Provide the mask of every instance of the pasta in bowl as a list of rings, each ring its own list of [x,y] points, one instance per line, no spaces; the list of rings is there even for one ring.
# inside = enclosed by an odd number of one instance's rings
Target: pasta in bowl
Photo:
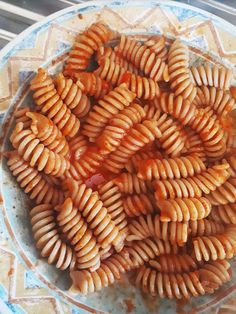
[[[172,40],[163,36],[152,36],[143,42],[113,30],[103,20],[90,25],[77,36],[68,57],[63,62],[63,69],[53,74],[41,66],[30,82],[32,105],[15,110],[13,123],[9,135],[9,146],[4,152],[7,166],[30,202],[28,219],[36,248],[40,255],[39,260],[65,272],[68,284],[73,282],[68,294],[92,294],[100,291],[118,281],[131,278],[125,289],[134,289],[133,285],[140,289],[146,298],[188,299],[214,293],[230,280],[232,271],[230,261],[236,255],[235,203],[236,192],[233,119],[232,113],[235,108],[234,89],[232,85],[232,70],[222,65],[211,65],[207,63],[200,66],[190,65],[189,46],[179,38]],[[115,45],[110,42],[115,39]]]

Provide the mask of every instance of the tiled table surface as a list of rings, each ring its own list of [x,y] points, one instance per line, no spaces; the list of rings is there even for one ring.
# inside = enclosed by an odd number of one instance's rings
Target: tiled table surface
[[[26,312],[37,314],[44,312],[37,305],[43,295],[48,299],[48,311],[51,306],[51,313],[72,313],[67,305],[60,303],[60,306],[54,303],[55,299],[50,297],[40,282],[36,282],[31,276],[30,271],[26,272],[21,264],[10,251],[1,249],[6,245],[1,239],[0,233],[0,314],[9,314],[13,313],[22,314],[21,306],[17,306],[22,304]],[[50,14],[74,4],[86,2],[82,0],[9,0],[7,1],[0,1],[0,49],[26,28]],[[225,19],[235,25],[236,19],[236,0],[226,0],[222,1],[206,0],[182,0],[181,2],[193,5],[219,16]],[[236,314],[236,301],[235,297],[227,300],[227,302],[209,314]],[[27,287],[29,296],[21,295],[21,284],[22,280]],[[9,264],[9,268],[7,273],[1,273],[2,264]],[[40,295],[39,299],[35,298],[33,303],[26,302],[34,295]],[[17,288],[17,291],[13,291],[10,287],[14,284]],[[2,290],[1,286],[7,287],[7,290]],[[14,271],[17,267],[17,273]],[[16,281],[19,284],[15,285]]]

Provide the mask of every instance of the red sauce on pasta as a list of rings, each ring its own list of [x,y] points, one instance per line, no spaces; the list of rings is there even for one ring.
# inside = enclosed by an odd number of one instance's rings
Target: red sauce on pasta
[[[127,72],[123,74],[121,81],[121,83],[129,83],[131,79],[131,73],[129,72]]]
[[[142,176],[146,176],[146,172],[148,168],[148,167],[153,165],[153,161],[155,160],[151,159],[146,159],[148,160],[141,161],[138,166],[138,171]]]
[[[155,195],[158,200],[164,200],[166,198],[165,195],[161,189],[157,189],[155,192]]]

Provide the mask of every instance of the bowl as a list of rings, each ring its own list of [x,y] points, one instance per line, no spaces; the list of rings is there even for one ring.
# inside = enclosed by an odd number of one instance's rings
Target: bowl
[[[111,28],[120,32],[131,35],[140,40],[144,39],[151,35],[162,33],[171,41],[174,37],[179,37],[190,46],[191,64],[198,64],[206,61],[226,66],[232,68],[236,63],[236,28],[232,25],[221,19],[208,13],[184,4],[171,1],[120,1],[90,1],[59,11],[27,29],[1,51],[0,56],[0,118],[4,119],[1,134],[1,152],[10,149],[9,135],[13,127],[13,113],[16,108],[33,105],[33,100],[29,88],[29,82],[39,67],[47,67],[51,75],[59,71],[73,43],[76,34],[84,29],[94,21],[101,20],[108,24]],[[69,290],[70,280],[68,275],[47,264],[46,260],[40,257],[34,245],[29,218],[29,209],[33,206],[28,198],[20,188],[6,165],[6,160],[1,158],[1,190],[3,202],[0,214],[0,247],[5,253],[0,261],[0,271],[4,274],[3,278],[9,277],[10,283],[8,288],[8,281],[0,279],[0,296],[3,300],[7,299],[7,294],[4,289],[9,289],[8,298],[12,308],[18,313],[25,310],[29,313],[35,313],[37,306],[37,311],[45,313],[111,313],[115,314],[128,313],[142,314],[147,313],[198,313],[206,311],[212,313],[227,302],[226,298],[232,296],[236,288],[236,267],[233,267],[233,279],[213,295],[192,299],[187,303],[167,300],[153,299],[143,295],[125,280],[101,291],[88,296],[75,295]],[[230,300],[228,307],[235,308]]]

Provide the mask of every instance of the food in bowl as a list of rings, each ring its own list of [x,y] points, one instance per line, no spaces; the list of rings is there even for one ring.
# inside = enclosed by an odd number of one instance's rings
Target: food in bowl
[[[231,85],[232,73],[230,69],[206,64],[198,67],[190,66],[188,48],[179,38],[168,44],[163,36],[154,36],[144,42],[139,42],[127,36],[111,31],[103,22],[94,23],[77,37],[62,72],[53,77],[44,69],[40,68],[30,84],[35,104],[34,108],[21,108],[15,112],[16,125],[10,137],[12,150],[4,153],[10,170],[34,204],[29,214],[37,249],[47,261],[62,270],[69,271],[75,291],[86,294],[98,291],[120,279],[123,273],[131,271],[136,273],[136,285],[146,293],[163,297],[180,299],[212,293],[231,279],[230,260],[236,253],[236,164],[233,145],[234,140],[232,114],[235,108],[234,89]],[[114,38],[118,42],[114,47],[109,44]]]

